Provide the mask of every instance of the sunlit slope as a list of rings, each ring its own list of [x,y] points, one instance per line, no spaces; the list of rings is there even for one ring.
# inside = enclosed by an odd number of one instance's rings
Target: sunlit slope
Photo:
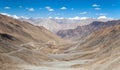
[[[36,48],[39,48],[46,46],[50,45],[49,44],[49,41],[55,42],[55,44],[58,44],[62,39],[57,36],[48,30],[43,27],[41,27],[35,26],[27,22],[22,22],[18,20],[14,19],[13,18],[2,15],[0,15],[0,69],[5,70],[3,69],[8,69],[13,66],[14,67],[16,67],[16,65],[40,65],[40,62],[43,61],[51,61],[52,59],[48,57],[43,53],[41,53],[45,51],[41,51],[38,49],[38,51],[36,51]],[[35,46],[30,44],[33,43],[40,43],[39,46]],[[53,49],[49,49],[50,52]],[[10,68],[11,69],[13,68]]]
[[[27,22],[24,22],[14,19],[13,18],[2,15],[0,15],[0,33],[5,33],[13,36],[17,38],[23,42],[28,42],[35,41],[46,42],[52,40],[57,41],[62,40],[54,34],[43,27],[41,26],[42,27],[35,26]]]

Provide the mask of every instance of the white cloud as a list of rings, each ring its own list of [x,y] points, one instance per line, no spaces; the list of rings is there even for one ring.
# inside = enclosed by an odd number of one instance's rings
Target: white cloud
[[[101,10],[101,8],[93,8],[96,10]]]
[[[87,17],[83,17],[75,16],[77,17],[69,18],[67,19],[74,20],[85,20],[89,18]]]
[[[83,11],[85,12],[81,12],[80,14],[87,14],[87,12]]]
[[[103,16],[99,16],[98,19],[107,19],[109,17]]]
[[[55,19],[65,19],[62,17],[55,17]]]
[[[48,6],[46,7],[45,8],[49,11],[53,11],[55,10]]]
[[[96,4],[91,5],[94,7],[100,7],[100,5]]]
[[[66,10],[68,8],[64,7],[59,8],[62,10]]]
[[[33,8],[25,8],[29,11],[35,11],[35,9]]]
[[[96,4],[91,5],[93,6],[95,10],[101,10],[100,5]]]
[[[21,17],[15,16],[17,15],[12,15],[13,18],[18,19]]]
[[[88,19],[88,17],[82,17],[79,19],[84,20]]]
[[[105,16],[100,16],[96,19],[102,19],[105,20],[103,19],[108,20],[117,20],[114,18],[108,17],[104,15]]]
[[[0,14],[4,15],[15,18],[16,19],[18,19],[21,18],[15,15],[12,15],[5,13],[0,13]]]
[[[0,14],[4,15],[17,19],[21,18],[28,19],[30,18],[22,16],[18,17],[17,15],[12,15],[5,13],[0,13]]]
[[[4,13],[0,13],[0,14],[8,16],[10,16],[10,14]]]
[[[20,18],[29,19],[28,17],[20,16]]]
[[[16,15],[11,15],[7,13],[0,13],[0,14],[4,15],[17,19],[21,18],[28,19],[28,17],[21,16],[19,17]]]
[[[4,7],[4,9],[8,9],[7,10],[12,8],[10,7],[6,6],[8,7]]]

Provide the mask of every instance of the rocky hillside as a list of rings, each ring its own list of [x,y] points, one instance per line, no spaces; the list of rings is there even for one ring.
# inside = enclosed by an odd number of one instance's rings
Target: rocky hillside
[[[73,63],[73,65],[70,66],[74,68],[80,68],[78,67],[82,68],[81,67],[86,70],[118,70],[120,69],[119,65],[120,67],[120,53],[119,55],[120,51],[120,24],[115,24],[117,25],[107,27],[94,32],[87,36],[82,39],[80,39],[75,42],[70,46],[66,48],[61,48],[64,49],[64,53],[59,57],[61,57],[65,60],[67,61],[78,61],[74,64],[74,62]],[[78,62],[82,60],[85,62]]]
[[[51,60],[52,59],[46,56],[44,56],[46,55],[41,53],[44,52],[48,53],[48,52],[52,53],[52,45],[58,44],[62,39],[57,36],[43,27],[41,26],[42,27],[38,26],[35,26],[29,23],[24,21],[20,21],[7,16],[3,15],[0,14],[0,69],[5,70],[13,70],[12,66],[16,67],[16,65],[25,65],[23,64],[39,65],[40,63],[38,62],[43,61]],[[44,48],[42,47],[47,46]],[[11,67],[10,69],[8,68]],[[35,44],[36,43],[38,44]],[[44,49],[41,49],[42,48]],[[46,51],[47,50],[49,51]]]
[[[95,21],[92,23],[88,25],[82,26],[78,26],[78,27],[74,29],[62,30],[58,31],[57,34],[58,35],[62,37],[63,38],[74,38],[72,39],[78,38],[82,38],[83,36],[83,38],[92,33],[93,32],[94,32],[107,27],[117,25],[115,24],[120,24],[120,21],[118,20],[114,21],[103,22]]]
[[[120,24],[116,24],[115,26],[112,26],[102,29],[91,34],[85,38],[84,37],[84,41],[81,42],[79,46],[80,47],[77,47],[75,52],[78,51],[92,51],[89,53],[85,54],[81,56],[77,56],[77,57],[87,59],[95,59],[94,61],[90,63],[90,65],[92,64],[94,65],[90,66],[90,68],[92,67],[96,69],[94,70],[118,70],[120,69],[119,65],[120,67],[120,54],[118,53],[120,53],[119,49],[120,51],[120,46],[119,41],[120,43]]]
[[[28,42],[35,41],[46,42],[50,40],[54,40],[57,41],[61,39],[54,34],[48,30],[41,26],[35,26],[27,22],[23,21],[16,20],[10,17],[7,17],[3,15],[0,15],[0,32],[1,34],[5,34],[10,35],[22,41],[23,42]]]
[[[0,70],[120,70],[120,44],[120,25],[119,21],[100,22],[95,22],[87,26],[90,28],[85,31],[90,35],[86,35],[86,37],[80,38],[79,38],[76,36],[78,39],[74,41],[69,41],[63,40],[43,27],[41,27],[35,26],[27,22],[20,21],[3,15],[0,15]],[[90,34],[88,30],[93,30]],[[85,29],[84,26],[83,29]],[[93,28],[91,29],[90,27],[91,27]]]

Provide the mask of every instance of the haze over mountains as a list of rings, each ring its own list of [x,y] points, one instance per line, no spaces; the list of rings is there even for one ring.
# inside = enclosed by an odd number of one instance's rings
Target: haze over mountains
[[[93,19],[94,18],[83,18],[85,19],[78,18],[74,19],[76,18],[20,18],[20,20],[29,22],[35,25],[42,26],[43,26],[51,31],[55,33],[60,30],[73,29],[77,27],[77,26],[81,26],[89,24],[93,22],[94,21],[101,21],[105,22],[110,20],[114,20],[113,19],[107,18]]]
[[[31,20],[28,22],[24,21],[3,15],[0,14],[0,69],[3,70],[120,70],[120,42],[120,20],[116,20],[105,22],[96,21],[85,25],[83,26],[78,26],[72,29],[64,30],[59,31],[58,35],[62,37],[67,38],[67,40],[61,38],[56,35],[49,30],[42,26],[37,26],[30,23],[29,22],[33,22]],[[66,22],[66,24],[70,23],[68,20],[63,19],[59,20],[47,19],[41,20],[35,20],[33,21],[37,23],[40,22],[39,24],[44,23],[48,24],[47,22],[51,23],[51,25],[58,24],[60,24],[60,25]],[[69,39],[73,36],[74,40]],[[78,21],[76,20],[71,23],[71,24]],[[53,25],[51,28],[55,29]]]

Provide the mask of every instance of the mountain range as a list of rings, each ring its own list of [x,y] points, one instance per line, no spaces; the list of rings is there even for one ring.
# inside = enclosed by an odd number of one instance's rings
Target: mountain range
[[[83,38],[92,33],[93,32],[100,30],[107,27],[117,25],[115,24],[120,24],[120,20],[115,20],[113,21],[109,21],[105,22],[95,21],[87,25],[82,26],[78,26],[74,29],[60,30],[57,32],[57,35],[61,36],[63,38],[69,38],[73,39],[78,38],[76,39],[81,38]]]
[[[59,31],[60,30],[73,29],[77,27],[78,26],[88,25],[89,24],[95,21],[101,21],[105,22],[110,20],[114,20],[112,19],[95,19],[91,18],[83,19],[64,19],[66,18],[61,19],[49,18],[19,18],[20,20],[29,22],[35,25],[39,26],[43,26],[49,30],[55,33]]]
[[[25,21],[21,21],[20,19],[15,19],[11,17],[3,15],[0,14],[0,69],[3,70],[120,70],[120,43],[120,20],[114,20],[105,22],[95,21],[90,24],[89,24],[82,26],[77,26],[75,29],[61,30],[59,36],[58,36],[49,30],[42,26],[38,26]],[[66,35],[61,35],[64,33]],[[64,38],[62,38],[58,37],[60,36]],[[70,38],[72,37],[73,39]]]

